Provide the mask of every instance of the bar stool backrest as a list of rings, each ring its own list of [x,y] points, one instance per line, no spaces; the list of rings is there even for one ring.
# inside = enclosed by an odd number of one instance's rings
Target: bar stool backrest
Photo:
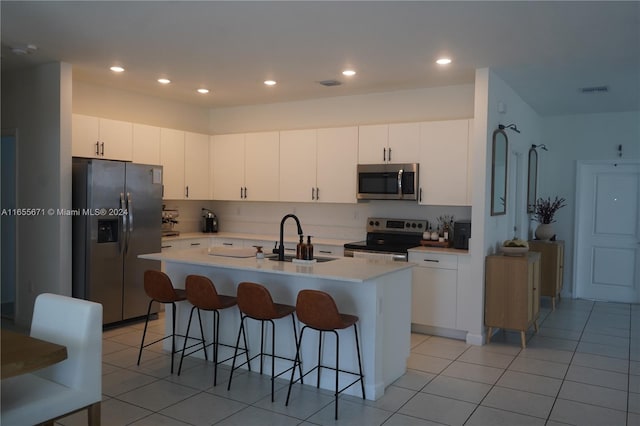
[[[237,292],[237,301],[239,309],[246,315],[252,318],[260,320],[266,320],[280,317],[277,310],[270,293],[267,288],[260,284],[249,282],[242,282],[238,285]]]
[[[191,304],[202,310],[209,310],[222,309],[223,307],[214,284],[209,278],[199,275],[188,275],[185,281],[186,297]]]
[[[345,328],[345,324],[342,319],[334,300],[330,295],[324,292],[316,290],[302,290],[298,293],[296,305],[296,315],[301,322],[313,328],[320,330],[332,330]]]
[[[144,289],[148,297],[160,303],[170,303],[180,299],[175,290],[169,277],[163,272],[156,270],[146,270],[144,274]]]

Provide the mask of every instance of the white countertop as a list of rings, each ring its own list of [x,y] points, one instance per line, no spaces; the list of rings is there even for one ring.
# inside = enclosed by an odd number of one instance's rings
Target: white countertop
[[[198,248],[171,251],[163,253],[145,254],[138,256],[145,259],[230,269],[259,271],[268,273],[290,275],[301,275],[340,281],[361,282],[406,269],[413,268],[413,264],[406,262],[393,262],[348,258],[340,258],[327,262],[321,262],[308,265],[301,265],[290,262],[282,262],[265,259],[256,259],[255,257],[243,258],[209,255],[208,249]]]
[[[246,233],[224,232],[212,233],[195,232],[191,233],[182,233],[178,236],[163,237],[161,241],[166,242],[186,239],[203,238],[225,238],[249,240],[279,241],[279,235],[271,234],[254,234]],[[352,242],[353,240],[330,239],[324,238],[318,238],[312,237],[312,244],[342,246],[346,243]],[[298,243],[298,237],[287,236],[283,237],[286,243]]]

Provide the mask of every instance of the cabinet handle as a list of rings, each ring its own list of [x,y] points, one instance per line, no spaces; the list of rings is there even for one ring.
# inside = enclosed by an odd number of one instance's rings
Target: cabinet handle
[[[100,155],[99,152],[99,141],[96,141],[96,145],[95,143],[96,147],[95,152],[96,156]]]
[[[233,243],[223,242],[223,244],[221,245],[228,246],[233,246]]]
[[[319,200],[319,188],[316,187],[316,200]]]
[[[186,186],[186,198],[190,197],[189,196],[189,186]]]
[[[424,259],[425,262],[430,262],[439,263],[439,260],[435,259]]]
[[[190,243],[191,246],[198,246],[202,244],[198,242],[199,243]]]
[[[312,187],[312,200],[315,200],[315,188]]]
[[[171,245],[162,245],[161,248],[170,248],[173,246]]]
[[[104,156],[104,142],[102,142],[101,145],[101,151],[100,155],[103,156]]]
[[[320,253],[327,254],[333,254],[333,252],[328,250],[319,250]]]
[[[420,188],[419,193],[419,202],[422,202],[422,188]]]
[[[392,161],[392,151],[390,147],[388,150],[388,160],[389,162]]]
[[[386,148],[383,148],[383,162],[386,162]]]
[[[244,187],[244,197],[246,200],[247,196],[247,189],[248,188]]]
[[[240,190],[240,197],[242,200],[243,196],[243,187],[241,187]]]

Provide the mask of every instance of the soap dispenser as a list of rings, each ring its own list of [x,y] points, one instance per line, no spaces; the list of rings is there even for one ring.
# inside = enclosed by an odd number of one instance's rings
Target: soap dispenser
[[[313,251],[313,245],[311,242],[311,236],[308,236],[307,244],[306,244],[304,252],[305,254],[304,259],[307,260],[313,260],[314,256]]]
[[[299,238],[299,242],[296,247],[296,259],[303,259],[305,258],[306,250],[306,246],[304,243],[304,236],[300,234]]]

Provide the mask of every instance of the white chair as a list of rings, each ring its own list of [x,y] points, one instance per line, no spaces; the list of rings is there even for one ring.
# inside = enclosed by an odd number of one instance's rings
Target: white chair
[[[4,426],[23,426],[48,422],[52,425],[54,419],[88,408],[88,425],[100,425],[100,404],[102,396],[102,305],[93,302],[52,294],[41,294],[36,298],[30,336],[66,346],[68,355],[66,360],[30,374],[25,374],[2,380],[1,387],[0,423]]]

